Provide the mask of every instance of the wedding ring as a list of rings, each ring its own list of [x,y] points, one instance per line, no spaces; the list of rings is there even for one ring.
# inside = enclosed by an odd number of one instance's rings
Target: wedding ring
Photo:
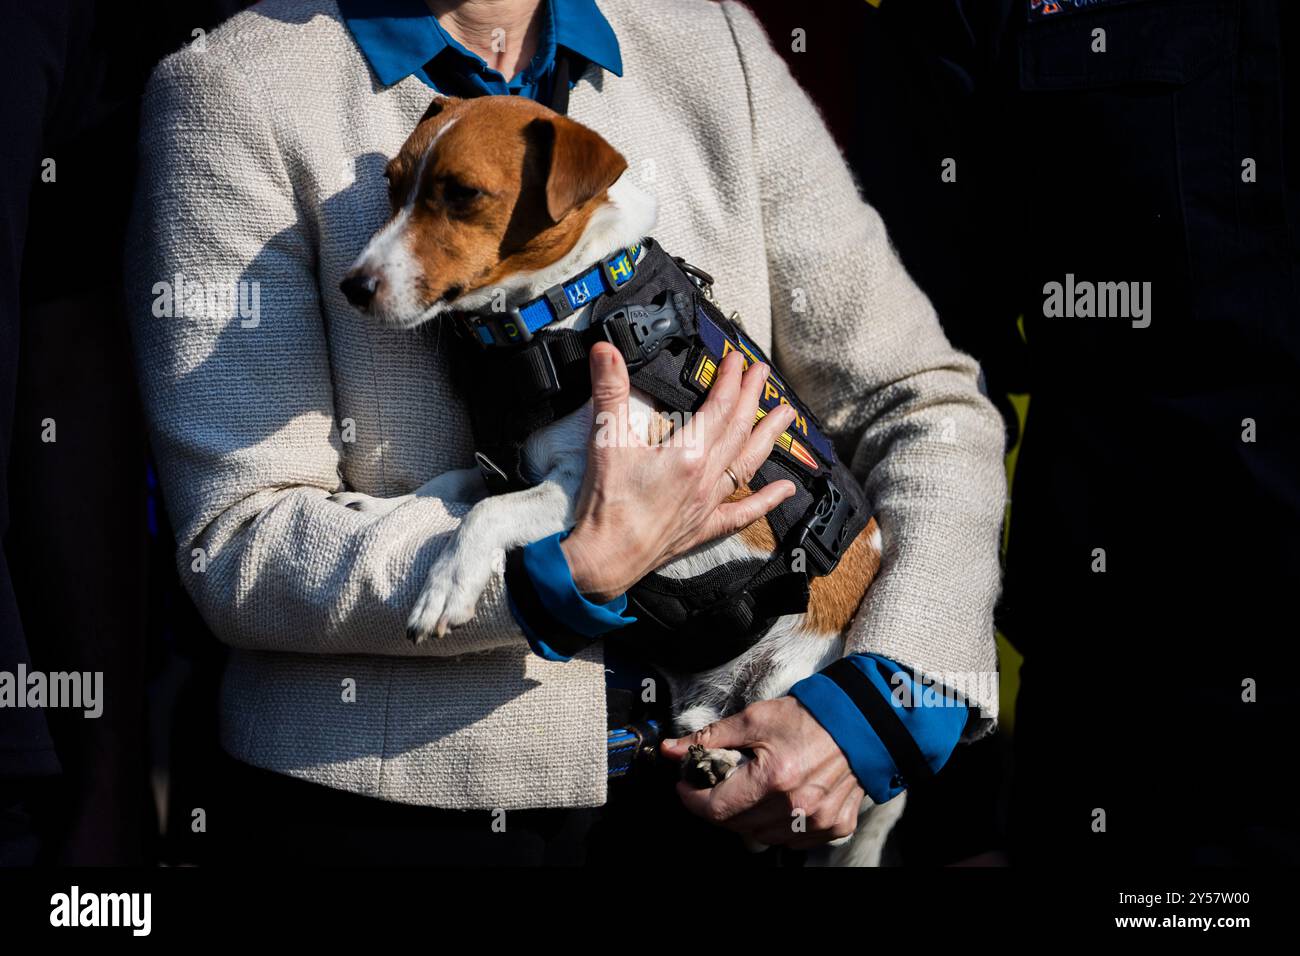
[[[733,493],[741,488],[741,483],[737,476],[731,467],[726,467],[724,470],[726,474],[733,482]]]

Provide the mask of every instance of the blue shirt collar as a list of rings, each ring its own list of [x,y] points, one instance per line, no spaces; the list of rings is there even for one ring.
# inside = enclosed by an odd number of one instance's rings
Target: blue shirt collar
[[[420,73],[424,64],[449,47],[482,63],[481,59],[463,48],[443,30],[422,0],[338,0],[342,17],[381,83],[388,87],[413,74]],[[528,71],[547,65],[554,59],[554,47],[559,46],[618,76],[622,76],[622,61],[618,42],[613,30],[593,0],[544,0],[549,15],[541,46]]]

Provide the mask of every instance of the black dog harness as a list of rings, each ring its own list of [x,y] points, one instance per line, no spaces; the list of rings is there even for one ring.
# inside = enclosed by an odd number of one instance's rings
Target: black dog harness
[[[725,354],[739,350],[748,362],[768,362],[764,354],[712,301],[712,278],[646,238],[509,312],[458,313],[458,344],[453,369],[469,407],[478,461],[491,494],[527,488],[544,476],[527,474],[521,451],[529,434],[578,410],[592,396],[587,353],[596,342],[608,341],[618,348],[628,366],[631,383],[669,411],[689,413],[700,407]],[[772,557],[732,562],[684,580],[651,573],[628,592],[628,609],[638,621],[619,631],[619,639],[651,662],[681,672],[699,672],[732,660],[760,640],[779,616],[806,611],[811,578],[829,573],[872,515],[861,485],[839,459],[817,420],[773,369],[757,414],[760,418],[781,402],[793,405],[797,416],[748,485],[755,490],[783,477],[792,481],[797,492],[767,515],[778,546]],[[590,309],[588,326],[579,330],[550,327],[582,309]]]

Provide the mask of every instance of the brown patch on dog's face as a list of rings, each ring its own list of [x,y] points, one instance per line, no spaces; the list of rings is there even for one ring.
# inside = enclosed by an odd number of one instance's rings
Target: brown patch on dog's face
[[[486,97],[468,100],[437,99],[386,170],[392,214],[342,284],[351,302],[393,324],[412,325],[433,305],[452,302],[472,291],[494,288],[507,276],[535,271],[558,261],[574,246],[605,193],[626,168],[626,160],[596,133],[525,98]],[[374,283],[369,296],[348,286],[360,276]]]

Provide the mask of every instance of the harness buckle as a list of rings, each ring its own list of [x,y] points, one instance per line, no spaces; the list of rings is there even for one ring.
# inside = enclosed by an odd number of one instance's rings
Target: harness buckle
[[[666,341],[684,334],[682,319],[684,295],[673,293],[659,306],[630,304],[608,315],[602,322],[602,330],[606,338],[618,348],[619,343],[614,336],[614,326],[610,323],[623,322],[641,353],[641,363],[651,361]]]
[[[852,510],[851,502],[835,486],[829,477],[822,477],[821,495],[804,519],[792,529],[793,541],[791,551],[801,548],[818,576],[829,574],[837,565],[841,556],[844,529]]]

